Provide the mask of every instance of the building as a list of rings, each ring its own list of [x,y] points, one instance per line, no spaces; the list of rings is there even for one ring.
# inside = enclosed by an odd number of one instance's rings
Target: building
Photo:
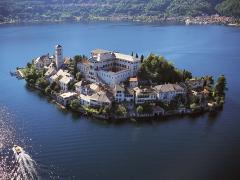
[[[130,77],[136,76],[137,73],[140,67],[140,59],[132,56],[114,52],[100,49],[96,49],[91,52],[91,58],[78,63],[78,68],[83,74],[86,79],[92,82],[107,84],[113,87],[121,82],[126,80]]]
[[[87,90],[86,85],[87,85],[90,83],[84,80],[82,80],[78,82],[74,85],[75,87],[75,91],[80,94],[87,94]]]
[[[67,90],[68,92],[68,86],[70,82],[74,80],[74,78],[71,74],[66,71],[63,71],[61,68],[57,73],[53,75],[49,78],[49,82],[51,83],[55,82],[59,83],[61,90],[66,92]]]
[[[155,91],[150,87],[146,88],[142,88],[136,87],[134,88],[135,94],[135,104],[139,104],[148,103],[155,102],[157,99],[157,95]]]
[[[57,101],[61,104],[65,106],[69,105],[71,101],[72,100],[77,98],[77,93],[73,92],[66,92],[68,93],[64,93],[60,95],[57,97]]]
[[[186,94],[186,90],[184,88],[177,84],[164,84],[162,85],[158,85],[152,88],[155,90],[155,91],[157,95],[157,99],[161,101],[168,102],[169,102],[174,99],[177,95],[184,95]]]
[[[80,104],[88,107],[93,107],[98,108],[106,106],[111,106],[112,102],[112,98],[110,94],[104,91],[100,91],[98,92],[91,94],[93,95],[88,95],[80,94]]]
[[[39,70],[49,66],[54,60],[54,56],[51,56],[50,58],[49,54],[45,54],[47,55],[43,55],[34,60],[34,64],[37,69],[39,69]]]
[[[130,88],[134,88],[138,86],[138,78],[137,77],[133,77],[129,79],[129,86]]]
[[[134,93],[133,89],[129,88],[126,88],[122,85],[115,85],[113,92],[114,98],[116,102],[134,102]]]
[[[75,80],[74,79],[71,75],[65,75],[67,76],[63,76],[59,81],[59,84],[62,91],[67,92],[69,88],[68,88],[71,81]]]
[[[186,82],[186,83],[189,87],[191,89],[202,89],[204,85],[204,79],[191,79],[187,81]]]
[[[55,47],[55,51],[56,65],[57,70],[59,70],[62,66],[64,62],[63,55],[63,50],[61,45],[56,45]]]

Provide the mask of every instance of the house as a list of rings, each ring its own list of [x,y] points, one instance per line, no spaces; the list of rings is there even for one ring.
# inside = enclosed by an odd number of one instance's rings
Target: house
[[[82,80],[78,82],[74,85],[75,87],[75,91],[80,94],[87,94],[83,92],[87,91],[86,90],[86,85],[87,85],[90,83],[84,80]]]
[[[202,89],[204,85],[204,79],[194,79],[196,78],[188,80],[187,79],[186,83],[189,87],[191,89]]]
[[[57,73],[56,69],[54,68],[56,67],[49,67],[47,71],[44,75],[46,78],[49,78]]]
[[[68,93],[64,93],[62,94],[57,97],[57,101],[61,104],[65,106],[69,105],[71,101],[72,100],[76,98],[77,98],[77,93],[73,92],[66,92]]]
[[[138,78],[137,77],[133,77],[129,79],[129,86],[130,88],[134,88],[138,86]]]
[[[174,99],[177,95],[186,95],[186,90],[178,84],[165,84],[161,85],[158,85],[152,88],[155,90],[155,91],[157,95],[157,99],[164,102],[169,102]]]
[[[74,80],[73,76],[69,73],[67,71],[63,71],[61,68],[56,74],[51,76],[49,79],[50,83],[57,82],[59,83],[61,90],[62,90],[66,92],[68,90],[68,86],[70,82]]]
[[[80,94],[80,104],[88,107],[99,107],[97,108],[101,107],[106,106],[111,106],[112,102],[112,98],[110,94],[104,91],[101,91],[97,92],[91,95],[88,95]]]
[[[54,56],[49,57],[49,54],[45,54],[47,55],[43,55],[39,57],[34,60],[34,64],[37,69],[43,69],[45,67],[49,66],[54,60],[55,59]]]
[[[126,80],[130,77],[136,76],[137,73],[140,67],[140,59],[132,56],[120,53],[105,50],[99,49],[97,49],[92,51],[91,56],[92,57],[87,60],[85,59],[78,63],[77,68],[82,72],[84,77],[89,81],[96,83],[108,84],[109,86],[114,87],[114,85],[118,84]]]
[[[59,81],[60,84],[59,84],[62,91],[63,91],[67,92],[68,90],[68,89],[70,82],[74,80],[74,78],[70,75],[65,75],[67,76],[63,76]]]
[[[151,87],[147,87],[143,88],[136,87],[133,89],[135,93],[135,104],[141,104],[145,103],[154,102],[157,100],[157,95],[155,91]]]
[[[134,93],[133,89],[124,87],[123,85],[115,85],[113,92],[114,98],[116,102],[125,102],[123,101],[130,102],[134,102]]]

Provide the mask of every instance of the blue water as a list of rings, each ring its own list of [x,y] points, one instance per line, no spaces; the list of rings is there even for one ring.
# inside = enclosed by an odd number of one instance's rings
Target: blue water
[[[23,146],[37,162],[39,166],[39,173],[42,179],[103,179],[108,180],[148,179],[153,180],[200,179],[239,179],[240,155],[240,117],[239,113],[240,107],[240,28],[217,26],[164,26],[121,24],[70,24],[48,25],[21,25],[17,26],[9,25],[0,26],[0,108],[7,108],[16,127],[18,138],[27,139]],[[55,105],[50,103],[37,92],[33,92],[25,87],[25,82],[17,80],[9,75],[9,71],[18,66],[23,66],[33,58],[46,53],[53,53],[55,44],[63,44],[64,56],[73,56],[77,54],[89,55],[92,49],[101,48],[120,51],[129,54],[135,52],[146,55],[153,53],[165,56],[177,66],[192,71],[194,76],[208,75],[218,76],[224,73],[227,78],[229,89],[227,93],[226,103],[223,110],[214,116],[204,115],[193,118],[188,117],[178,118],[172,118],[167,121],[156,121],[140,124],[129,123],[117,124],[111,124],[86,118],[69,113],[60,111]]]

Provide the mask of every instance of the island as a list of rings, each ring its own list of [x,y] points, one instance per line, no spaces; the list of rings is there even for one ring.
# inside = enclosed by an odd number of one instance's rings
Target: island
[[[208,75],[201,77],[193,77],[191,72],[186,70],[181,70],[177,68],[163,57],[152,54],[145,58],[144,55],[138,55],[137,53],[125,54],[115,51],[96,49],[92,51],[90,57],[83,55],[77,55],[73,57],[63,57],[63,47],[60,45],[56,45],[54,55],[45,54],[31,61],[23,68],[17,68],[17,76],[26,79],[28,87],[36,89],[40,91],[47,97],[64,109],[101,119],[110,120],[118,120],[129,119],[133,120],[154,118],[176,115],[185,115],[209,112],[214,112],[222,108],[225,102],[226,80],[224,74],[217,78],[215,83],[213,77]]]

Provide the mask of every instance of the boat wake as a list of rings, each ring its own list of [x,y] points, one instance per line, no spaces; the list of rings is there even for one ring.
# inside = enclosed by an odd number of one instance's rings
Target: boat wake
[[[18,129],[14,126],[12,113],[9,112],[8,108],[4,107],[0,105],[0,180],[32,180],[41,179],[38,177],[37,170],[37,165],[35,161],[19,146],[14,145],[14,148],[13,145],[14,143],[25,144],[23,138],[18,137],[19,133],[16,135],[18,131],[15,130]],[[12,147],[13,152],[12,154],[11,149]]]
[[[12,176],[11,180],[21,180],[30,179],[34,180],[35,179],[39,179],[37,173],[36,166],[37,168],[36,162],[20,147],[19,146],[17,147],[21,149],[20,150],[15,147],[13,147],[13,149],[15,160],[16,162],[11,174],[12,174]]]

